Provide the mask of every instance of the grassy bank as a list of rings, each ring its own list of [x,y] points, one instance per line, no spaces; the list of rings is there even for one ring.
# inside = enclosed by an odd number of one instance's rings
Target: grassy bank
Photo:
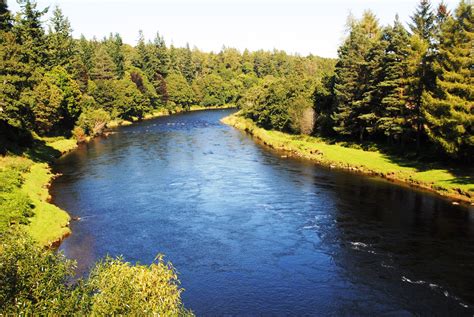
[[[223,119],[222,122],[249,133],[269,147],[287,152],[288,155],[305,158],[327,167],[343,169],[369,175],[376,175],[394,181],[406,183],[410,185],[429,190],[450,198],[474,204],[474,179],[472,170],[468,171],[460,169],[447,168],[435,163],[429,164],[409,161],[398,157],[394,157],[377,151],[367,151],[346,147],[336,144],[329,144],[318,138],[301,135],[291,135],[276,131],[270,131],[257,127],[255,123],[238,115],[234,114]]]
[[[67,213],[49,202],[50,197],[48,191],[49,185],[54,176],[51,171],[49,164],[54,159],[62,154],[72,150],[76,147],[76,141],[71,139],[57,138],[45,138],[35,140],[35,145],[26,151],[18,155],[8,155],[4,157],[0,157],[0,170],[3,178],[10,177],[3,180],[7,182],[16,184],[11,192],[7,194],[4,190],[0,189],[0,195],[6,199],[7,203],[3,205],[5,209],[9,207],[16,208],[26,205],[22,201],[28,201],[28,208],[30,208],[33,216],[26,219],[27,221],[16,221],[14,217],[13,222],[20,223],[31,236],[36,241],[41,245],[50,246],[58,242],[70,233],[69,224],[70,218]],[[2,216],[13,211],[7,210],[2,210]]]

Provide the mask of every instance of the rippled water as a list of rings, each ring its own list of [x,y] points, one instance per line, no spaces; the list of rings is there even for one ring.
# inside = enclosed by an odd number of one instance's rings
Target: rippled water
[[[160,118],[121,128],[107,138],[97,139],[60,159],[55,169],[65,175],[55,181],[51,190],[55,203],[81,219],[72,224],[72,234],[60,247],[68,256],[78,260],[80,270],[85,272],[91,263],[107,254],[124,256],[126,260],[150,263],[158,253],[163,253],[178,269],[184,292],[184,304],[200,315],[371,315],[375,314],[472,315],[474,310],[474,211],[464,206],[455,206],[437,196],[376,179],[323,169],[307,162],[284,158],[255,143],[250,137],[218,121],[232,110],[218,110],[191,113]]]

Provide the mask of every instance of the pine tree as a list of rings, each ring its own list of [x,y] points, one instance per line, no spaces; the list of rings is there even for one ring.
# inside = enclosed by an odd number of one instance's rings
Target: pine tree
[[[365,125],[367,120],[373,120],[363,115],[371,113],[363,101],[364,95],[370,87],[370,75],[367,71],[368,65],[366,59],[370,50],[377,41],[380,33],[377,20],[370,11],[365,11],[363,18],[359,21],[355,21],[349,18],[348,25],[350,30],[348,37],[339,50],[339,59],[336,65],[334,90],[335,96],[335,107],[332,119],[335,124],[334,129],[338,134],[356,137],[363,140],[366,129]]]
[[[393,26],[386,29],[382,37],[387,43],[383,58],[381,62],[382,79],[377,88],[380,94],[380,112],[377,124],[377,129],[387,136],[390,144],[394,140],[400,140],[403,149],[407,133],[410,131],[410,119],[412,115],[408,106],[408,77],[409,35],[399,20],[397,15]]]
[[[21,54],[21,58],[23,62],[31,66],[32,70],[45,67],[43,66],[48,64],[47,46],[45,33],[40,19],[47,13],[48,9],[40,10],[37,9],[37,3],[27,0],[21,5],[20,17],[19,21],[15,24],[13,29],[22,47]]]
[[[166,45],[166,44],[163,37],[158,33],[157,33],[153,42],[153,45],[155,49],[154,52],[154,57],[156,58],[157,62],[157,71],[161,76],[166,77],[169,71],[169,66],[170,60]]]
[[[192,53],[188,43],[187,42],[185,49],[183,58],[182,71],[183,76],[185,77],[189,84],[191,84],[191,83],[194,78],[194,67],[192,59]]]
[[[11,30],[12,26],[12,17],[10,12],[8,8],[7,0],[0,0],[0,31],[7,31]]]
[[[48,33],[49,59],[50,67],[58,66],[62,66],[69,70],[72,70],[71,60],[75,53],[75,48],[72,36],[72,29],[69,21],[63,14],[60,8],[56,7],[53,12],[53,15],[50,20],[49,35]]]
[[[115,78],[116,66],[107,51],[104,45],[100,45],[94,55],[93,64],[94,65],[90,73],[91,79],[96,80],[110,80]]]
[[[472,54],[472,43],[474,43],[474,19],[472,6],[463,0],[456,9],[454,17],[448,17],[443,26],[439,39],[439,51],[434,66],[438,76],[436,83],[437,89],[434,93],[426,94],[427,102],[422,111],[427,122],[427,132],[431,140],[440,145],[444,151],[452,157],[463,158],[471,161],[474,156],[474,131],[473,127],[474,117],[474,72]]]
[[[125,58],[123,50],[123,42],[121,36],[117,33],[113,34],[115,35],[110,34],[110,35],[105,44],[106,44],[107,51],[113,62],[115,66],[114,71],[116,78],[121,79],[125,74]]]
[[[429,0],[421,0],[415,13],[411,18],[412,22],[410,28],[412,32],[411,57],[411,86],[412,84],[411,95],[415,117],[414,121],[416,132],[416,139],[417,149],[420,150],[421,139],[423,132],[424,123],[422,115],[422,108],[424,105],[423,95],[428,92],[434,89],[434,73],[432,67],[432,63],[434,55],[433,53],[435,45],[434,38],[436,31],[435,16],[432,10]]]

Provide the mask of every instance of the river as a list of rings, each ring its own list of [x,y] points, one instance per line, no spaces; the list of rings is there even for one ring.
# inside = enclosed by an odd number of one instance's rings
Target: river
[[[384,180],[321,168],[309,162],[287,158],[258,144],[249,136],[218,121],[234,110],[216,110],[195,112],[158,118],[119,128],[107,138],[98,138],[59,159],[54,171],[64,174],[54,181],[51,191],[53,202],[81,220],[72,222],[72,235],[62,243],[61,248],[67,256],[77,260],[79,272],[84,273],[93,262],[107,255],[123,255],[127,261],[150,264],[159,252],[177,268],[184,292],[183,303],[199,315],[412,315],[472,315],[474,311],[474,210],[470,207],[453,205],[447,200],[433,194],[390,183]]]

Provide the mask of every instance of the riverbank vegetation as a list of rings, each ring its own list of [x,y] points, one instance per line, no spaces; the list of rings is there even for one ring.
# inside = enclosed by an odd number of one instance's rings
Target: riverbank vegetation
[[[474,174],[471,166],[474,155],[473,123],[474,119],[474,77],[472,53],[472,45],[474,38],[472,5],[463,0],[452,13],[442,2],[435,10],[429,1],[421,0],[412,17],[407,30],[397,16],[392,26],[380,26],[376,17],[372,12],[366,11],[360,20],[350,16],[348,20],[346,37],[338,52],[338,58],[333,72],[328,73],[318,82],[302,77],[269,78],[248,90],[241,99],[242,116],[253,121],[258,127],[296,135],[303,133],[313,135],[319,139],[292,137],[270,132],[263,134],[259,129],[257,134],[266,142],[284,138],[282,146],[291,149],[300,148],[302,139],[311,149],[311,141],[317,148],[325,147],[325,156],[316,156],[317,161],[331,160],[332,143],[363,149],[372,149],[380,153],[366,151],[361,161],[356,159],[359,155],[351,149],[338,149],[334,161],[343,162],[352,168],[367,167],[374,172],[419,185],[436,191],[470,200],[474,197]],[[406,166],[419,172],[393,176],[404,170]],[[389,157],[395,165],[391,166],[384,163]],[[245,129],[249,123],[235,123]],[[379,163],[377,157],[384,158]]]
[[[448,168],[444,165],[436,162],[428,163],[422,163],[388,154],[374,148],[369,151],[363,149],[359,146],[345,142],[330,142],[326,139],[302,134],[296,135],[273,130],[268,130],[258,127],[255,122],[244,117],[241,112],[227,117],[221,120],[225,123],[250,134],[265,145],[281,152],[282,155],[303,158],[316,162],[320,165],[327,167],[347,170],[352,172],[381,177],[392,181],[405,183],[417,187],[430,190],[442,195],[461,201],[472,203],[474,195],[474,186],[470,178],[470,171],[462,168]]]

